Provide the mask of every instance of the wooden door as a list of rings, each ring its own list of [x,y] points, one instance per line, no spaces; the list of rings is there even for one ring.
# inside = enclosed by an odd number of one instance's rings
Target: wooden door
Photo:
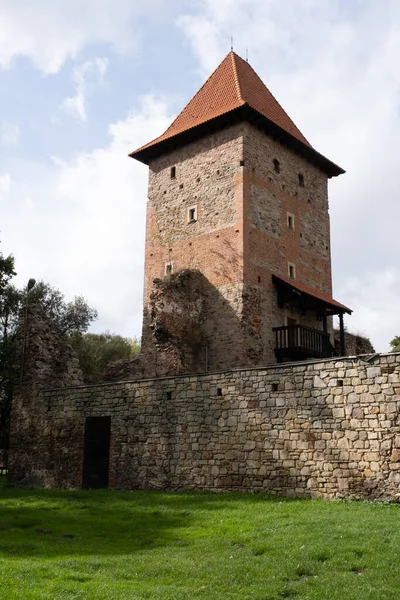
[[[108,415],[104,417],[87,417],[85,421],[84,455],[83,466],[83,476],[82,487],[85,489],[95,489],[108,488],[109,455],[110,451],[110,441],[111,419]]]

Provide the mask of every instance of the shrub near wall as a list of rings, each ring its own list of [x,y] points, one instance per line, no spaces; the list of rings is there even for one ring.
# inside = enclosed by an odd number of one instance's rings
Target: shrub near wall
[[[336,359],[222,372],[41,391],[35,399],[20,397],[15,404],[10,459],[10,478],[13,482],[46,486],[77,487],[81,486],[85,416],[111,416],[110,487],[132,489],[136,488],[242,490],[271,492],[280,494],[331,498],[344,496],[367,497],[393,497],[399,492],[400,478],[400,354],[378,355],[369,362],[362,357]],[[34,410],[36,438],[32,439],[30,430],[33,417],[29,410]]]

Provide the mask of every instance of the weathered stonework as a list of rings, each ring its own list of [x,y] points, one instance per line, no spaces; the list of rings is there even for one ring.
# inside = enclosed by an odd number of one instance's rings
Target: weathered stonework
[[[40,395],[40,390],[46,387],[61,386],[77,386],[83,382],[83,377],[79,365],[79,361],[74,350],[64,339],[60,337],[46,317],[41,307],[36,305],[30,305],[28,313],[22,312],[18,334],[17,371],[19,379],[14,391],[11,416],[10,446],[9,453],[11,467],[18,472],[25,465],[30,465],[33,454],[42,452],[42,416],[43,407]],[[47,447],[48,456],[40,458],[55,466],[60,457],[52,456],[52,447]],[[61,452],[61,456],[65,456],[68,448],[64,448]],[[36,480],[33,471],[32,478]],[[37,480],[40,484],[40,476]]]
[[[40,391],[33,397],[19,397],[13,413],[13,442],[10,455],[10,479],[15,483],[77,488],[81,486],[85,417],[110,415],[111,422],[110,486],[114,488],[199,489],[260,491],[299,496],[391,498],[400,492],[400,353],[370,357],[348,358],[211,373]]]
[[[144,315],[142,347],[147,363],[153,363],[157,346],[152,318],[154,295],[160,293],[159,281],[164,278],[169,264],[173,273],[189,270],[201,271],[208,288],[228,307],[225,315],[221,312],[217,320],[211,315],[197,324],[199,352],[204,355],[207,351],[209,368],[214,369],[275,363],[273,328],[287,324],[288,318],[319,330],[323,327],[315,312],[301,312],[289,307],[278,307],[276,289],[271,279],[272,274],[288,277],[288,263],[294,263],[296,270],[296,280],[331,295],[330,241],[327,190],[327,176],[300,156],[243,121],[167,153],[150,162],[145,265]],[[159,364],[164,363],[164,373],[179,372],[176,355],[158,356]],[[189,223],[188,212],[195,205],[198,219]],[[186,365],[186,371],[198,370],[198,360]],[[178,329],[169,312],[170,331]],[[293,216],[293,228],[288,228],[287,213]],[[279,174],[274,169],[274,158],[280,162]],[[303,176],[304,187],[299,184],[299,173]],[[236,325],[232,329],[232,319],[227,314],[235,317]],[[231,352],[232,341],[236,348],[235,354]],[[210,321],[216,325],[211,328],[206,326]],[[333,331],[329,318],[328,331]],[[171,179],[171,168],[175,168],[174,175]],[[186,301],[181,297],[182,308]]]
[[[375,350],[371,343],[369,339],[361,335],[352,333],[345,331],[344,334],[345,341],[346,355],[351,356],[355,356],[365,354],[371,354],[375,353]],[[340,354],[340,331],[335,329],[334,332],[334,342],[335,348],[338,354]]]

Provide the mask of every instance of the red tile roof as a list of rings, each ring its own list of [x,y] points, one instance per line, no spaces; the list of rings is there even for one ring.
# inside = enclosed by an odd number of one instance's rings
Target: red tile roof
[[[266,121],[272,124],[288,138],[293,139],[297,146],[303,148],[308,158],[313,157],[333,172],[336,176],[344,171],[319,154],[310,144],[293,122],[249,64],[232,51],[225,58],[201,88],[164,133],[154,140],[131,153],[131,157],[147,162],[148,156],[154,155],[158,146],[211,121],[238,109],[246,106]]]
[[[303,293],[311,296],[325,303],[337,308],[341,309],[351,315],[352,310],[344,305],[335,300],[325,293],[305,285],[301,283],[296,280],[289,279],[281,276],[273,275],[273,280],[275,281],[282,282]]]

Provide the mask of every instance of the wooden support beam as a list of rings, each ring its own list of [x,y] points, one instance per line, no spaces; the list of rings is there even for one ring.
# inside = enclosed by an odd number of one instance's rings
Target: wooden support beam
[[[345,356],[346,354],[345,343],[344,326],[343,313],[339,313],[340,329],[340,348],[341,356]]]
[[[323,314],[323,331],[326,333],[328,333],[327,313],[326,311],[326,309]]]

